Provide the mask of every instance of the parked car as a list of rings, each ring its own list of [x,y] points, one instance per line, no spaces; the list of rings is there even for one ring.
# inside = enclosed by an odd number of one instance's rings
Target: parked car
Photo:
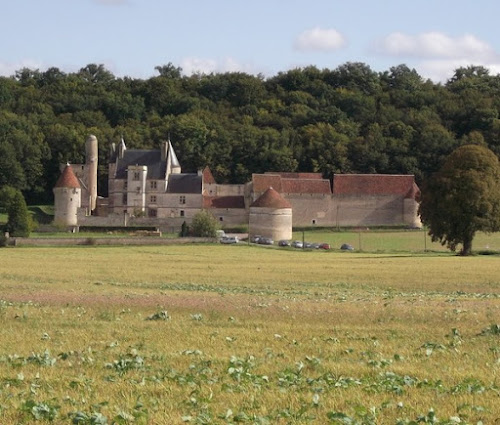
[[[300,241],[293,241],[291,244],[292,247],[297,248],[303,248],[303,243]]]
[[[279,246],[284,247],[289,247],[290,245],[290,241],[286,240],[280,240],[278,243]]]
[[[308,249],[309,249],[313,248],[313,244],[309,242],[304,242],[303,247],[303,248]]]
[[[220,243],[225,244],[235,244],[239,241],[237,236],[224,236],[220,239]]]
[[[258,244],[267,245],[273,245],[274,243],[274,241],[270,238],[265,237],[261,237],[258,242]]]
[[[317,249],[321,248],[320,247],[320,244],[318,243],[312,243],[312,248]]]
[[[263,237],[259,235],[255,235],[251,237],[250,240],[251,243],[258,243],[259,241],[259,240]]]
[[[343,250],[353,251],[355,249],[349,244],[345,243],[341,245],[340,249]]]
[[[328,250],[332,249],[331,248],[329,244],[327,243],[323,243],[319,245],[319,249]]]

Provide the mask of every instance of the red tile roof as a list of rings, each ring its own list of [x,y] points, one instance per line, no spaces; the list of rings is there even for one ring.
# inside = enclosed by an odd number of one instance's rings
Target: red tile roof
[[[320,173],[305,173],[297,172],[299,173],[289,172],[267,172],[264,174],[271,175],[278,175],[282,177],[282,178],[293,179],[323,179],[322,174]]]
[[[323,194],[331,194],[330,184],[329,180],[320,179],[299,179],[294,178],[292,179],[282,179],[282,193],[290,193]]]
[[[409,192],[406,194],[405,198],[412,199],[414,199],[418,201],[420,200],[421,192],[416,183],[413,183],[413,185]]]
[[[227,208],[225,209],[234,208],[245,208],[244,196],[222,196],[218,197],[204,196],[203,199],[203,207],[208,209],[211,208]]]
[[[321,174],[313,173],[281,173],[287,175],[295,175],[291,178],[284,178],[280,173],[252,174],[253,186],[253,192],[262,193],[270,187],[273,187],[277,192],[282,193],[331,194],[330,181],[321,178]],[[298,177],[299,175],[314,176],[313,178]]]
[[[207,165],[203,170],[202,172],[203,182],[205,184],[215,184],[216,182],[210,169]]]
[[[292,208],[291,204],[280,195],[277,191],[270,187],[256,200],[249,207],[253,207],[272,208],[277,209]]]
[[[414,181],[414,175],[391,175],[369,174],[336,174],[333,178],[333,193],[336,195],[401,195],[407,197],[407,195],[415,195],[419,190]]]
[[[77,178],[74,173],[72,168],[68,163],[64,169],[62,173],[57,181],[55,185],[56,188],[62,187],[71,188],[80,188],[80,185]]]
[[[280,192],[282,191],[281,182],[281,178],[279,175],[263,174],[252,174],[253,187],[253,191],[259,193],[265,192],[269,187],[273,187],[276,191]]]

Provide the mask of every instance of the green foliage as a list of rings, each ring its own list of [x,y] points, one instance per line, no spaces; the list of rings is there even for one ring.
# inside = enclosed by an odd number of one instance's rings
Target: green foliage
[[[345,63],[334,69],[319,69],[313,66],[281,72],[267,79],[239,72],[190,76],[182,76],[182,69],[170,63],[154,67],[158,75],[146,80],[116,77],[101,64],[89,64],[75,72],[66,73],[54,67],[43,72],[26,68],[18,70],[12,78],[0,77],[0,185],[9,185],[22,190],[29,204],[52,201],[52,188],[59,175],[59,163],[83,163],[85,137],[92,132],[100,141],[99,162],[106,165],[109,144],[124,136],[129,148],[155,148],[170,134],[184,169],[191,172],[209,164],[218,182],[244,183],[255,173],[270,170],[332,173],[337,172],[383,173],[414,173],[419,180],[438,170],[446,156],[460,143],[481,143],[500,154],[500,83],[500,76],[493,76],[483,67],[459,68],[445,86],[426,81],[414,70],[400,64],[380,73],[361,63]],[[106,186],[100,184],[100,195],[106,196]]]
[[[492,232],[500,230],[500,168],[498,159],[494,153],[485,147],[474,145],[465,145],[455,150],[447,159],[440,171],[427,181],[422,192],[422,199],[419,210],[423,223],[429,226],[429,233],[434,241],[439,241],[454,251],[458,244],[462,245],[461,255],[467,255],[471,254],[473,239],[477,231]]]
[[[203,210],[196,214],[193,218],[191,226],[191,232],[193,236],[204,237],[209,237],[216,238],[217,232],[220,228],[219,224],[213,215],[209,211]]]
[[[8,220],[5,229],[11,236],[28,237],[34,226],[34,224],[29,213],[26,203],[22,194],[19,190],[8,186],[5,186],[0,189],[0,205],[6,208],[8,216]]]

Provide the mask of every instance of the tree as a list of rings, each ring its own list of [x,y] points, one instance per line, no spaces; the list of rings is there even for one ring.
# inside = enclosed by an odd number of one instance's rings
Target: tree
[[[25,201],[21,191],[5,185],[0,191],[0,206],[3,206],[7,210],[8,218],[7,224],[5,230],[9,232],[11,236],[28,237],[32,228],[32,221]]]
[[[209,211],[203,210],[196,214],[193,218],[191,226],[191,231],[194,236],[203,237],[216,237],[218,233],[216,233],[219,228],[219,224],[213,215]]]
[[[419,212],[423,223],[429,227],[429,233],[434,241],[439,241],[454,251],[458,244],[462,245],[461,255],[470,255],[472,250],[472,241],[477,231],[492,232],[500,230],[500,167],[498,159],[494,153],[485,147],[477,145],[466,145],[458,148],[449,155],[440,171],[432,176],[423,187],[422,196]]]

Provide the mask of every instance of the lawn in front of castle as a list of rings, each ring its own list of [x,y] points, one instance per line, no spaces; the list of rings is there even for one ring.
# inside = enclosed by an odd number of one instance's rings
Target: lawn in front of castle
[[[264,248],[253,245],[225,246],[217,244],[149,247],[110,247],[92,246],[45,248],[22,247],[1,249],[0,286],[0,414],[3,424],[74,423],[80,424],[131,423],[207,424],[211,423],[290,424],[360,423],[403,424],[415,420],[430,423],[493,423],[500,415],[500,287],[498,254],[462,258],[446,252],[333,252]]]

